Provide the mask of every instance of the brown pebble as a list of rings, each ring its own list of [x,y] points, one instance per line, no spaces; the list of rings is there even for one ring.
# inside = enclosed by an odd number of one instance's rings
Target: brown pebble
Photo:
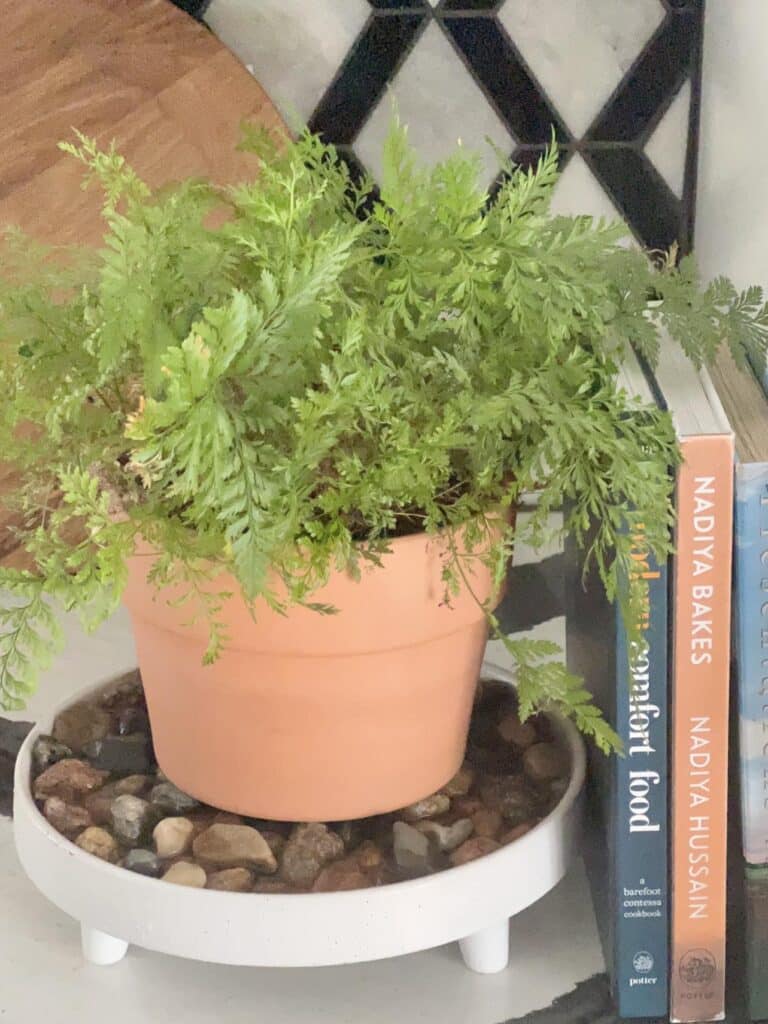
[[[280,872],[282,880],[297,887],[310,887],[326,864],[341,857],[345,853],[343,840],[323,823],[303,823],[296,826],[283,851],[280,864]]]
[[[50,796],[57,796],[69,803],[76,803],[78,798],[100,787],[108,777],[109,773],[95,769],[80,759],[63,759],[47,769],[35,780],[33,790],[35,799],[44,799]]]
[[[567,752],[556,743],[537,743],[530,747],[523,756],[523,766],[527,776],[535,782],[547,782],[565,777],[569,771],[569,758]]]
[[[115,795],[127,795],[138,796],[145,792],[153,781],[149,776],[137,774],[133,774],[119,780],[114,783],[114,791]]]
[[[525,776],[521,775],[488,776],[481,789],[481,795],[486,806],[500,811],[503,817],[513,825],[529,820],[536,813],[539,803],[539,796]]]
[[[214,824],[220,824],[243,825],[244,823],[243,818],[239,815],[231,812],[219,811],[214,816],[211,823]]]
[[[219,891],[248,892],[252,890],[254,877],[251,871],[242,867],[235,867],[212,873],[208,877],[206,888]]]
[[[477,836],[469,839],[450,855],[450,861],[453,867],[457,867],[491,853],[500,848],[500,843],[488,837]]]
[[[193,835],[196,836],[208,829],[214,822],[214,815],[209,811],[194,811],[182,814],[182,816],[191,822],[194,830]]]
[[[532,830],[534,824],[528,823],[522,823],[503,833],[499,838],[500,845],[506,845],[520,838]]]
[[[453,800],[452,805],[452,809],[459,818],[472,817],[473,814],[483,809],[485,805],[480,797],[472,796],[463,796]]]
[[[354,852],[354,858],[362,870],[371,870],[377,868],[382,864],[383,856],[381,849],[376,844],[369,840],[365,840]]]
[[[89,813],[84,807],[66,804],[60,797],[52,796],[46,799],[43,809],[44,816],[59,833],[71,839],[78,835],[85,828],[91,826],[93,822]]]
[[[471,788],[475,777],[475,771],[470,765],[464,765],[450,781],[442,788],[442,792],[450,798],[465,796]]]
[[[186,861],[179,861],[170,866],[162,877],[162,880],[171,883],[194,888],[204,888],[206,884],[207,878],[205,870],[199,865]]]
[[[435,793],[411,804],[401,810],[402,816],[406,821],[411,822],[434,817],[444,813],[449,810],[451,803],[450,798],[444,793]]]
[[[333,823],[332,827],[342,840],[345,847],[348,851],[356,847],[361,841],[363,837],[363,820],[352,820]]]
[[[285,836],[279,832],[269,829],[259,830],[262,836],[267,843],[275,858],[279,860],[281,854],[286,844],[287,840]]]
[[[111,731],[112,717],[104,708],[89,702],[80,702],[59,713],[55,719],[52,734],[56,740],[68,746],[76,753],[81,753],[87,744],[92,741],[102,739]]]
[[[111,824],[111,806],[118,794],[115,788],[115,783],[109,783],[100,789],[86,796],[84,801],[84,805],[95,824],[100,825]]]
[[[529,721],[521,722],[517,714],[511,713],[504,716],[497,726],[497,730],[502,739],[520,749],[525,750],[537,741],[537,733],[535,727]]]
[[[257,878],[253,887],[253,892],[263,894],[284,894],[305,891],[294,887],[280,879],[272,877],[262,877]]]
[[[138,669],[131,669],[113,680],[99,696],[99,704],[103,707],[112,710],[129,706],[143,705],[144,696],[140,673]]]
[[[474,829],[475,835],[479,837],[495,838],[502,826],[503,822],[501,813],[497,810],[489,808],[483,808],[475,813],[471,819]]]
[[[92,826],[85,829],[75,840],[76,845],[86,852],[110,863],[116,863],[119,857],[119,847],[115,838],[106,830],[97,826]]]
[[[312,892],[330,892],[347,891],[370,887],[372,882],[362,871],[355,857],[350,858],[329,864],[321,870],[312,887]]]
[[[265,873],[272,873],[277,870],[277,863],[267,843],[258,830],[249,826],[226,824],[213,824],[207,830],[196,837],[193,842],[193,851],[196,859],[206,868],[249,867]]]

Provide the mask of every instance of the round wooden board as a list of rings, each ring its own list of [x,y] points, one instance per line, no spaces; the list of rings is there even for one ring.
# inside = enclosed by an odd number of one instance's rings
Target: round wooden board
[[[73,127],[96,139],[104,147],[113,140],[140,176],[153,186],[189,176],[206,175],[224,185],[254,174],[254,159],[235,150],[244,119],[271,128],[282,128],[282,120],[262,88],[237,59],[203,26],[165,0],[0,0],[3,40],[0,44],[0,77],[4,97],[0,112],[0,230],[15,224],[34,237],[52,244],[98,244],[103,234],[99,189],[82,190],[83,167],[56,147],[59,141],[73,138]],[[11,530],[18,517],[3,508],[3,496],[18,487],[18,473],[12,466],[0,462],[0,565],[30,567]]]
[[[82,166],[56,148],[59,140],[70,138],[75,127],[107,146],[113,139],[137,172],[153,186],[191,175],[207,175],[222,184],[253,175],[254,159],[235,150],[241,122],[246,119],[276,128],[283,122],[262,88],[236,58],[203,26],[165,0],[71,0],[58,4],[45,0],[0,0],[4,42],[0,46],[0,77],[4,92],[0,123],[0,229],[14,223],[37,238],[54,243],[91,243],[99,240],[102,230],[98,190],[81,191]]]

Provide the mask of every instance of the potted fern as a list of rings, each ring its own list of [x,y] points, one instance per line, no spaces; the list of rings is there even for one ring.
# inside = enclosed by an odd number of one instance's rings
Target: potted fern
[[[461,150],[432,170],[419,167],[398,124],[387,140],[380,199],[369,181],[355,184],[333,150],[308,133],[277,148],[255,131],[244,140],[260,163],[253,181],[225,190],[195,179],[153,194],[114,151],[102,152],[87,138],[64,146],[103,187],[106,235],[102,252],[84,257],[42,252],[14,235],[4,247],[0,293],[2,449],[23,468],[19,531],[33,568],[0,572],[0,585],[12,596],[1,614],[0,693],[4,707],[19,706],[60,639],[49,598],[95,625],[125,600],[132,617],[160,766],[178,785],[216,806],[274,819],[329,820],[358,817],[399,807],[439,788],[460,766],[478,668],[510,553],[523,530],[539,542],[552,509],[569,504],[564,528],[583,540],[590,520],[599,524],[589,550],[612,597],[629,564],[628,508],[643,519],[649,544],[659,558],[669,550],[670,466],[677,456],[672,424],[659,410],[628,417],[636,402],[614,383],[624,344],[632,343],[652,360],[660,325],[680,339],[693,360],[710,357],[724,341],[738,354],[766,342],[766,311],[728,287],[700,288],[691,265],[658,267],[619,243],[622,229],[583,217],[554,217],[547,212],[558,160],[553,149],[534,171],[512,170],[490,207],[476,157]],[[569,675],[546,643],[504,640],[517,663],[521,711],[555,707],[608,751],[616,741],[580,680]],[[537,513],[522,526],[513,517],[521,493],[538,490]]]

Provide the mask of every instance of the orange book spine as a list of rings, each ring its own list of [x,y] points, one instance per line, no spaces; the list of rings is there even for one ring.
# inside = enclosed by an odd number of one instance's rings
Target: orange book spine
[[[676,546],[673,592],[672,787],[672,891],[670,1017],[677,1022],[716,1021],[724,1018],[725,986],[727,773],[734,439],[723,435],[686,438],[681,443],[684,461],[678,472]]]

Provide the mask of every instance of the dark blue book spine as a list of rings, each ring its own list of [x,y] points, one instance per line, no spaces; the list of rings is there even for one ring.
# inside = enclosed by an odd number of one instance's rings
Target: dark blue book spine
[[[601,710],[623,740],[624,756],[607,757],[590,747],[587,793],[588,821],[585,836],[585,862],[611,987],[622,1018],[665,1018],[668,1011],[669,921],[668,840],[669,763],[668,752],[668,618],[667,565],[658,566],[644,549],[642,536],[636,542],[635,570],[644,574],[648,584],[648,604],[642,611],[640,644],[627,653],[627,638],[618,609],[608,603],[594,566],[584,581],[582,557],[570,535],[565,544],[565,597],[568,665],[583,678]]]
[[[633,553],[634,570],[648,582],[648,603],[641,611],[640,638],[627,647],[627,635],[617,611],[616,617],[615,677],[616,681],[615,726],[624,744],[624,756],[614,758],[611,820],[613,906],[614,988],[621,1017],[664,1017],[668,1011],[669,928],[668,871],[668,605],[666,564],[659,566],[643,546],[643,536],[637,536]]]

